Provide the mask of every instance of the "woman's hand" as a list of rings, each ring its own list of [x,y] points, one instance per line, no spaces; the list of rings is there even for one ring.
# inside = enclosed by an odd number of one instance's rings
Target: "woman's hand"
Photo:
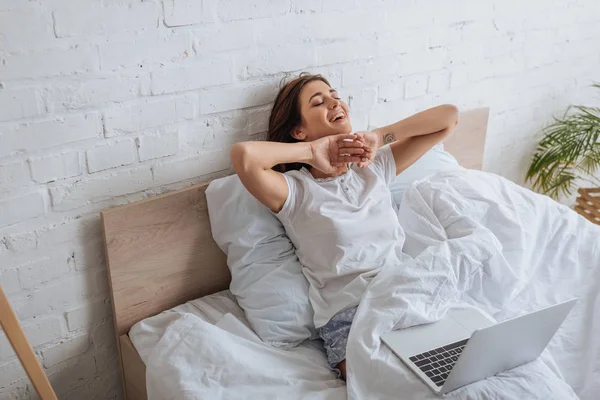
[[[340,134],[324,137],[311,142],[311,147],[312,157],[309,163],[311,166],[327,174],[344,172],[345,168],[345,164],[351,162],[366,162],[368,158],[367,154],[372,153],[371,149],[365,145],[363,136],[348,134]]]
[[[368,150],[364,152],[363,159],[356,164],[362,168],[363,168],[369,165],[373,159],[377,151],[380,146],[380,134],[370,131],[361,131],[355,133],[356,137],[362,138],[364,145]]]

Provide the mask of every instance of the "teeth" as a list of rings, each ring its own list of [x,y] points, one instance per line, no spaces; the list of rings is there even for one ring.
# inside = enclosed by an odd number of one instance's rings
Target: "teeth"
[[[343,117],[344,115],[344,113],[342,112],[339,113],[333,116],[330,120],[330,122],[336,121],[335,120],[339,117]]]

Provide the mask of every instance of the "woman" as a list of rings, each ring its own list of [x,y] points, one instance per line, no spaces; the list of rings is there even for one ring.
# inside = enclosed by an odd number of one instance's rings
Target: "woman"
[[[268,126],[268,142],[238,142],[230,149],[233,166],[248,191],[277,215],[296,248],[305,275],[309,282],[309,299],[314,309],[314,323],[326,349],[330,367],[338,370],[346,377],[345,359],[347,338],[357,305],[369,282],[385,264],[400,262],[395,249],[402,249],[403,235],[391,201],[388,184],[399,174],[450,133],[458,121],[458,109],[451,105],[444,105],[427,110],[385,127],[368,132],[352,132],[348,108],[325,78],[319,75],[301,74],[298,78],[284,85],[275,99]]]

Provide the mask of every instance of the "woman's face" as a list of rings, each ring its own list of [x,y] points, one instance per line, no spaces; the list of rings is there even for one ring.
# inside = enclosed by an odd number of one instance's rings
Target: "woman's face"
[[[294,130],[293,136],[299,140],[308,141],[312,141],[327,136],[344,133],[347,134],[352,132],[352,129],[348,112],[348,107],[340,98],[336,90],[332,88],[323,81],[318,80],[307,83],[303,88],[299,97],[299,101],[302,124]]]

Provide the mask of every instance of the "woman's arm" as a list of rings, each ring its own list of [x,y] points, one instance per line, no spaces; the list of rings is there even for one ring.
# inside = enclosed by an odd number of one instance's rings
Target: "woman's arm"
[[[280,211],[288,195],[288,186],[282,174],[271,169],[275,165],[288,162],[303,162],[308,163],[312,157],[309,143],[295,143],[291,144],[270,142],[241,142],[232,145],[230,153],[233,166],[243,184],[252,195],[263,204],[275,212]]]
[[[364,154],[363,139],[352,135],[337,135],[322,138],[312,142],[287,143],[250,141],[235,143],[232,147],[230,153],[233,166],[240,179],[248,191],[263,204],[275,212],[279,212],[283,206],[288,196],[288,186],[282,174],[273,170],[272,167],[278,164],[300,162],[308,164],[326,173],[334,172],[338,166],[345,162],[357,162],[361,160],[360,154]],[[345,154],[352,154],[346,157]]]
[[[450,134],[458,122],[459,113],[457,107],[452,105],[442,105],[421,112],[390,125],[373,130],[379,135],[379,145],[391,144],[390,145],[396,164],[396,174],[399,174],[410,166],[432,147]]]

